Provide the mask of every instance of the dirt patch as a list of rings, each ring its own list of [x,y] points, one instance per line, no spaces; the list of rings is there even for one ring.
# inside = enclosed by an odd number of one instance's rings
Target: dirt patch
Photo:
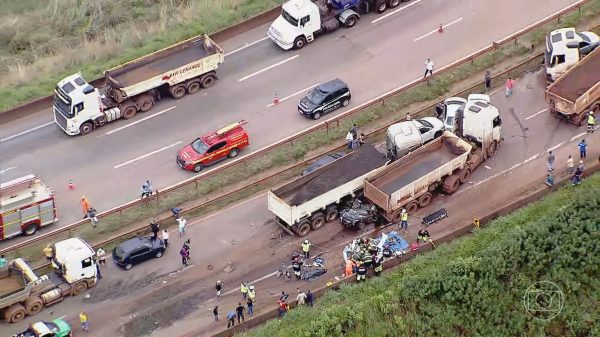
[[[100,285],[93,288],[90,293],[91,296],[88,300],[89,303],[96,303],[119,298],[132,294],[132,292],[138,291],[143,288],[158,281],[161,281],[167,277],[177,273],[179,270],[171,273],[163,274],[152,273],[148,274],[146,278],[130,282],[126,279],[121,279],[114,282],[102,282]]]

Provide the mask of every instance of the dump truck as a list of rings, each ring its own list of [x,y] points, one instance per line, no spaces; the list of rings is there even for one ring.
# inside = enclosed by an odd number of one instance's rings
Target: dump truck
[[[70,238],[51,245],[53,252],[51,265],[54,270],[41,276],[37,276],[32,267],[22,258],[17,258],[8,263],[0,272],[0,313],[7,322],[12,323],[18,322],[29,316],[39,313],[43,308],[57,303],[69,296],[77,296],[97,284],[97,269],[95,257],[95,252],[91,246],[81,238]]]
[[[349,28],[353,27],[359,19],[361,14],[376,11],[381,14],[388,8],[396,8],[402,0],[315,0],[290,0],[282,5],[281,15],[271,24],[267,31],[267,36],[284,50],[295,49],[300,49],[320,35],[334,30],[342,26]]]
[[[58,218],[54,193],[42,180],[34,175],[31,174],[0,184],[0,240],[8,239],[20,235],[34,235],[39,228],[58,222]]]
[[[575,66],[561,76],[546,89],[545,94],[545,99],[548,104],[548,111],[554,115],[568,121],[573,124],[580,125],[586,121],[586,113],[590,111],[600,111],[600,48],[597,49],[577,63]]]
[[[388,161],[385,155],[378,151],[372,144],[364,144],[361,148],[290,182],[278,188],[268,192],[268,209],[276,215],[276,222],[287,232],[292,235],[305,236],[312,230],[317,230],[327,223],[335,221],[339,215],[339,210],[345,206],[345,202],[352,200],[355,194],[363,188],[365,178],[385,166]]]
[[[197,92],[201,89],[211,87],[217,79],[216,70],[224,60],[224,50],[205,34],[182,42],[106,71],[104,75],[104,85],[97,89],[85,81],[80,73],[69,76],[60,81],[55,88],[53,108],[55,123],[68,135],[86,135],[97,127],[122,118],[127,119],[133,118],[138,112],[142,113],[150,110],[158,100],[167,95],[177,99]]]

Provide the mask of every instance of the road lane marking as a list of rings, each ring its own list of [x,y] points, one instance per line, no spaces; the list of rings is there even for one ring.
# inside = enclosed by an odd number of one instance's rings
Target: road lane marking
[[[431,31],[413,40],[416,42],[420,40],[433,34],[438,32],[438,29],[435,29]],[[459,17],[461,18],[456,19],[445,25],[442,25],[443,28],[446,28],[450,26],[463,20],[463,17]]]
[[[300,56],[299,55],[299,54],[293,56],[279,62],[271,65],[267,67],[239,79],[238,82],[241,82],[250,78],[257,75],[267,71],[271,69],[281,65],[295,59]]]
[[[124,162],[114,166],[114,169],[117,169],[135,162],[148,157],[165,150],[178,145],[182,143],[182,141],[178,141],[178,142],[165,146],[161,148],[148,153],[140,156],[131,160]]]
[[[315,87],[321,83],[317,83],[313,85],[305,88],[298,91],[279,100],[280,104],[281,103],[297,95]],[[275,105],[274,103],[271,103],[267,105],[267,108],[269,108]]]
[[[525,120],[528,120],[541,114],[547,111],[547,108],[543,109],[537,112],[536,113],[525,118]]]
[[[566,143],[566,141],[565,141],[563,142],[562,142],[550,148],[548,151],[552,151],[558,149],[558,148]]]
[[[525,164],[529,162],[534,160],[540,156],[540,154],[537,154],[529,158],[522,162],[522,164]]]
[[[231,51],[224,54],[226,56],[236,53],[249,47],[268,39],[268,35],[264,37],[251,43],[247,43],[243,46]]]
[[[574,136],[569,140],[572,141],[573,141],[586,135],[587,133],[588,132],[583,132],[579,134]]]
[[[49,121],[51,122],[48,122],[38,126],[32,128],[18,133],[2,139],[0,139],[0,142],[4,142],[18,137],[37,130],[53,124],[56,123],[53,121]]]
[[[424,0],[418,0],[407,4],[407,5],[397,9],[382,16],[372,21],[372,24],[387,18],[404,10],[423,1]]]
[[[4,173],[9,171],[17,167],[9,167],[9,168],[1,170],[0,173],[0,174],[4,174]]]
[[[141,119],[113,130],[105,133],[105,135],[109,135],[122,130],[130,127],[150,119],[156,117],[176,108],[176,105],[172,107],[168,108],[149,116],[145,117]]]

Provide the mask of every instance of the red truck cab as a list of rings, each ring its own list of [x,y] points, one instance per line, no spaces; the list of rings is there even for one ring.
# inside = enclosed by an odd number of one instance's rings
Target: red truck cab
[[[229,125],[212,133],[198,138],[178,152],[177,157],[177,164],[184,169],[196,172],[200,172],[204,167],[228,158],[233,158],[237,156],[241,150],[249,145],[249,137],[243,126],[247,122],[243,120]]]

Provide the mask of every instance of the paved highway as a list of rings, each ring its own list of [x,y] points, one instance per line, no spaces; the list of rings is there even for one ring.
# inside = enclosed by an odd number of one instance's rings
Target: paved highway
[[[141,336],[156,327],[160,329],[155,335],[176,336],[193,331],[195,336],[222,327],[211,322],[209,310],[212,305],[219,304],[222,316],[237,304],[239,282],[260,279],[274,271],[282,261],[288,261],[290,252],[298,249],[301,239],[285,235],[272,237],[278,230],[272,220],[273,215],[267,210],[265,194],[261,194],[249,200],[199,220],[190,221],[188,235],[192,242],[192,266],[183,270],[178,253],[182,241],[173,233],[171,241],[172,246],[160,261],[149,261],[127,272],[117,268],[109,261],[108,269],[103,269],[104,277],[96,288],[90,290],[91,299],[71,298],[37,315],[36,320],[64,316],[71,322],[77,322],[77,313],[82,309],[90,313],[92,330],[91,336]],[[546,113],[543,95],[544,82],[542,73],[537,73],[518,80],[513,96],[505,99],[502,90],[492,95],[492,101],[500,110],[503,120],[503,135],[505,139],[496,155],[471,175],[471,181],[452,196],[437,196],[432,204],[412,216],[423,216],[441,207],[448,208],[450,217],[430,227],[430,232],[435,237],[482,214],[492,205],[498,205],[513,198],[534,185],[542,185],[545,177],[545,153],[552,148],[557,154],[557,174],[564,170],[567,155],[578,156],[577,143],[584,135],[590,144],[590,154],[587,164],[597,159],[600,135],[586,136],[583,129],[562,122]],[[356,234],[351,231],[343,231],[334,224],[330,224],[308,236],[319,253],[325,249],[332,250],[327,255],[330,278],[338,274],[341,247]],[[285,284],[279,279],[271,277],[257,283],[258,295],[257,310],[272,308],[275,294],[284,289],[293,294],[296,287],[315,287],[328,279],[324,277],[315,283],[293,282]],[[225,291],[233,292],[215,302],[213,285],[218,278],[226,281]],[[0,325],[0,332],[16,329],[34,321],[30,317],[25,322],[10,326]],[[407,239],[413,238],[418,228],[411,225]],[[228,261],[232,262],[233,272],[222,271]]]
[[[300,95],[315,83],[339,77],[348,82],[353,92],[353,101],[350,108],[423,75],[425,59],[431,58],[438,68],[473,52],[571,4],[574,0],[532,1],[509,0],[501,2],[474,0],[414,0],[385,15],[365,15],[356,27],[350,30],[341,29],[317,40],[302,50],[285,52],[264,37],[267,26],[261,26],[221,44],[228,53],[225,61],[218,73],[220,80],[213,88],[179,100],[164,99],[152,110],[129,121],[122,120],[101,128],[86,137],[69,137],[51,123],[51,112],[47,109],[2,126],[2,169],[1,181],[34,172],[45,180],[57,191],[62,226],[81,217],[78,200],[85,194],[96,209],[101,211],[138,197],[142,181],[151,178],[156,188],[163,188],[189,177],[191,173],[179,169],[174,160],[176,150],[199,135],[237,120],[247,119],[252,144],[245,154],[313,125],[314,121],[298,117],[296,105]],[[274,107],[268,107],[275,92],[288,100]],[[443,34],[432,33],[440,23],[448,25]],[[66,190],[69,178],[76,184],[76,192]]]

